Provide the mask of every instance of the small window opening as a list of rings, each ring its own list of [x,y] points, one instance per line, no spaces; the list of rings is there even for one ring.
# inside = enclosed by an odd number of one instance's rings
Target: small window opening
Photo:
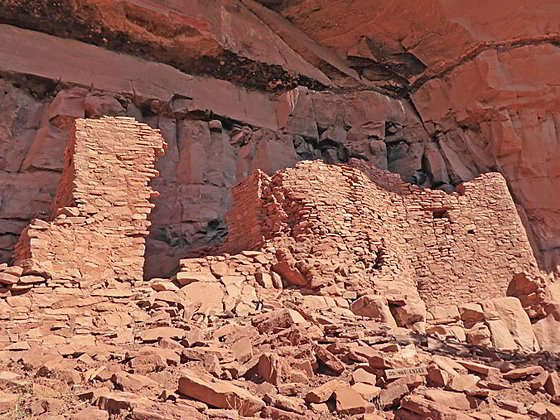
[[[438,219],[449,218],[449,214],[447,210],[437,210],[433,211],[433,217],[434,219]]]

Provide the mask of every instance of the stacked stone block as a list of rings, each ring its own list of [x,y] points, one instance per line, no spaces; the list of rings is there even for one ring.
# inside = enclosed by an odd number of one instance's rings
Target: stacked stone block
[[[150,224],[148,217],[153,207],[149,200],[158,194],[148,186],[149,180],[159,175],[154,166],[156,156],[163,154],[165,144],[159,132],[130,118],[106,118],[96,120],[77,119],[70,131],[69,143],[65,155],[65,165],[52,212],[53,219],[50,223],[35,220],[23,233],[15,249],[16,264],[23,265],[30,260],[41,267],[55,281],[63,281],[97,282],[110,279],[127,280],[141,280],[143,276],[145,241]]]
[[[262,250],[267,250],[277,263],[286,263],[292,272],[305,278],[305,287],[326,294],[339,295],[349,290],[370,291],[385,296],[396,305],[422,299],[429,307],[479,301],[505,296],[508,285],[516,272],[537,272],[537,265],[525,232],[503,177],[498,174],[487,174],[460,186],[458,193],[449,194],[404,183],[398,176],[354,160],[350,166],[331,166],[316,162],[304,162],[270,177],[258,172],[234,190],[234,204],[228,220],[231,234],[223,250],[237,252],[242,249],[252,249],[262,243]],[[258,227],[258,241],[249,226]],[[254,203],[255,197],[260,197],[260,203]]]
[[[480,301],[504,296],[514,274],[522,272],[537,273],[537,264],[520,218],[503,177],[497,173],[484,174],[472,181],[464,183],[457,188],[458,193],[448,194],[442,191],[424,189],[417,186],[404,183],[398,178],[359,162],[352,164],[361,169],[375,183],[393,191],[396,212],[393,217],[386,219],[384,223],[403,229],[407,245],[402,251],[414,267],[419,293],[428,305],[447,305]]]
[[[226,216],[229,222],[228,229],[228,251],[234,253],[261,247],[264,242],[262,227],[265,223],[262,196],[263,183],[268,177],[258,169],[253,176],[249,177],[240,183],[233,189],[232,194],[234,205],[232,209]]]

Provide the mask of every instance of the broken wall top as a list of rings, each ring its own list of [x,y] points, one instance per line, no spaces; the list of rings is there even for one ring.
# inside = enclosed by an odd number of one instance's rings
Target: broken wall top
[[[503,177],[495,173],[486,174],[459,186],[459,193],[448,194],[442,191],[429,190],[405,183],[398,176],[353,160],[350,166],[331,166],[317,162],[305,162],[270,177],[262,173],[256,173],[234,189],[234,206],[229,215],[229,241],[223,249],[233,252],[257,248],[284,250],[277,257],[303,272],[308,288],[337,288],[341,290],[372,290],[376,293],[401,299],[419,294],[429,306],[481,300],[504,296],[508,285],[516,272],[537,272],[537,265],[524,229]]]
[[[35,221],[24,231],[16,248],[16,263],[31,259],[43,267],[45,272],[55,279],[99,282],[103,280],[119,279],[124,280],[141,280],[143,276],[145,241],[150,223],[147,219],[154,205],[148,201],[157,194],[148,186],[149,180],[159,174],[154,168],[155,158],[164,152],[165,143],[159,132],[131,118],[119,117],[105,117],[98,120],[77,119],[71,129],[67,148],[65,152],[65,165],[52,211],[53,219],[51,223]]]

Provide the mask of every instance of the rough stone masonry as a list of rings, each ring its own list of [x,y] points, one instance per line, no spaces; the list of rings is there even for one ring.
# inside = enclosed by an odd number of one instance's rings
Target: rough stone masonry
[[[145,241],[150,223],[147,219],[154,205],[149,202],[150,198],[158,195],[148,186],[149,180],[159,175],[154,166],[156,156],[163,154],[166,144],[158,131],[127,117],[108,117],[97,120],[77,119],[70,131],[69,143],[65,153],[65,166],[54,203],[51,223],[35,219],[22,235],[15,249],[15,264],[21,264],[30,259],[56,280],[66,281],[97,282],[103,279],[142,280],[143,276]]]
[[[278,249],[285,245],[286,237],[290,238],[294,263],[308,265],[305,275],[310,288],[338,284],[343,291],[360,286],[383,294],[383,284],[392,289],[391,282],[403,282],[419,293],[428,306],[473,302],[504,296],[515,272],[537,272],[537,265],[524,229],[503,177],[496,173],[486,174],[461,186],[458,193],[448,194],[442,191],[430,190],[402,182],[399,176],[353,160],[351,166],[329,166],[318,162],[298,164],[296,168],[282,171],[271,177],[260,172],[234,188],[234,206],[229,215],[229,240],[224,248],[231,253],[261,248],[269,239]],[[352,274],[346,276],[341,273],[342,266]]]
[[[258,171],[234,189],[234,205],[229,216],[230,240],[204,257],[181,260],[181,271],[170,279],[128,282],[141,279],[149,202],[155,157],[165,146],[158,132],[130,119],[105,118],[100,120],[77,120],[67,149],[65,171],[54,206],[54,219],[50,223],[34,220],[19,245],[17,266],[0,265],[0,355],[6,363],[0,374],[0,412],[22,413],[53,420],[90,418],[217,419],[256,416],[269,419],[320,420],[326,418],[384,419],[433,418],[493,419],[514,418],[555,418],[560,392],[557,361],[536,351],[560,352],[560,299],[542,284],[526,237],[502,176],[489,173],[459,187],[457,193],[449,194],[403,183],[398,176],[352,160],[349,165],[329,165],[313,160],[270,176]],[[25,396],[15,389],[32,389]]]

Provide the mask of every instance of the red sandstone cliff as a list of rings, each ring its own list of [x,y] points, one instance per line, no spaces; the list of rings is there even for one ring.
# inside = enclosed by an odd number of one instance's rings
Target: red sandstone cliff
[[[186,418],[353,419],[559,419],[560,289],[560,116],[559,112],[560,6],[556,0],[528,1],[384,0],[3,0],[0,5],[0,321],[0,414],[10,418],[175,420]]]
[[[560,30],[560,9],[556,1],[542,1],[537,4],[523,0],[508,2],[471,2],[431,0],[422,2],[392,1],[387,2],[295,0],[267,3],[322,45],[332,48],[365,78],[383,84],[394,84],[408,93],[424,123],[430,139],[425,142],[424,158],[436,181],[456,183],[490,170],[498,170],[505,176],[535,241],[534,245],[545,268],[556,271],[559,259],[558,187],[559,138],[558,125],[558,74]]]

